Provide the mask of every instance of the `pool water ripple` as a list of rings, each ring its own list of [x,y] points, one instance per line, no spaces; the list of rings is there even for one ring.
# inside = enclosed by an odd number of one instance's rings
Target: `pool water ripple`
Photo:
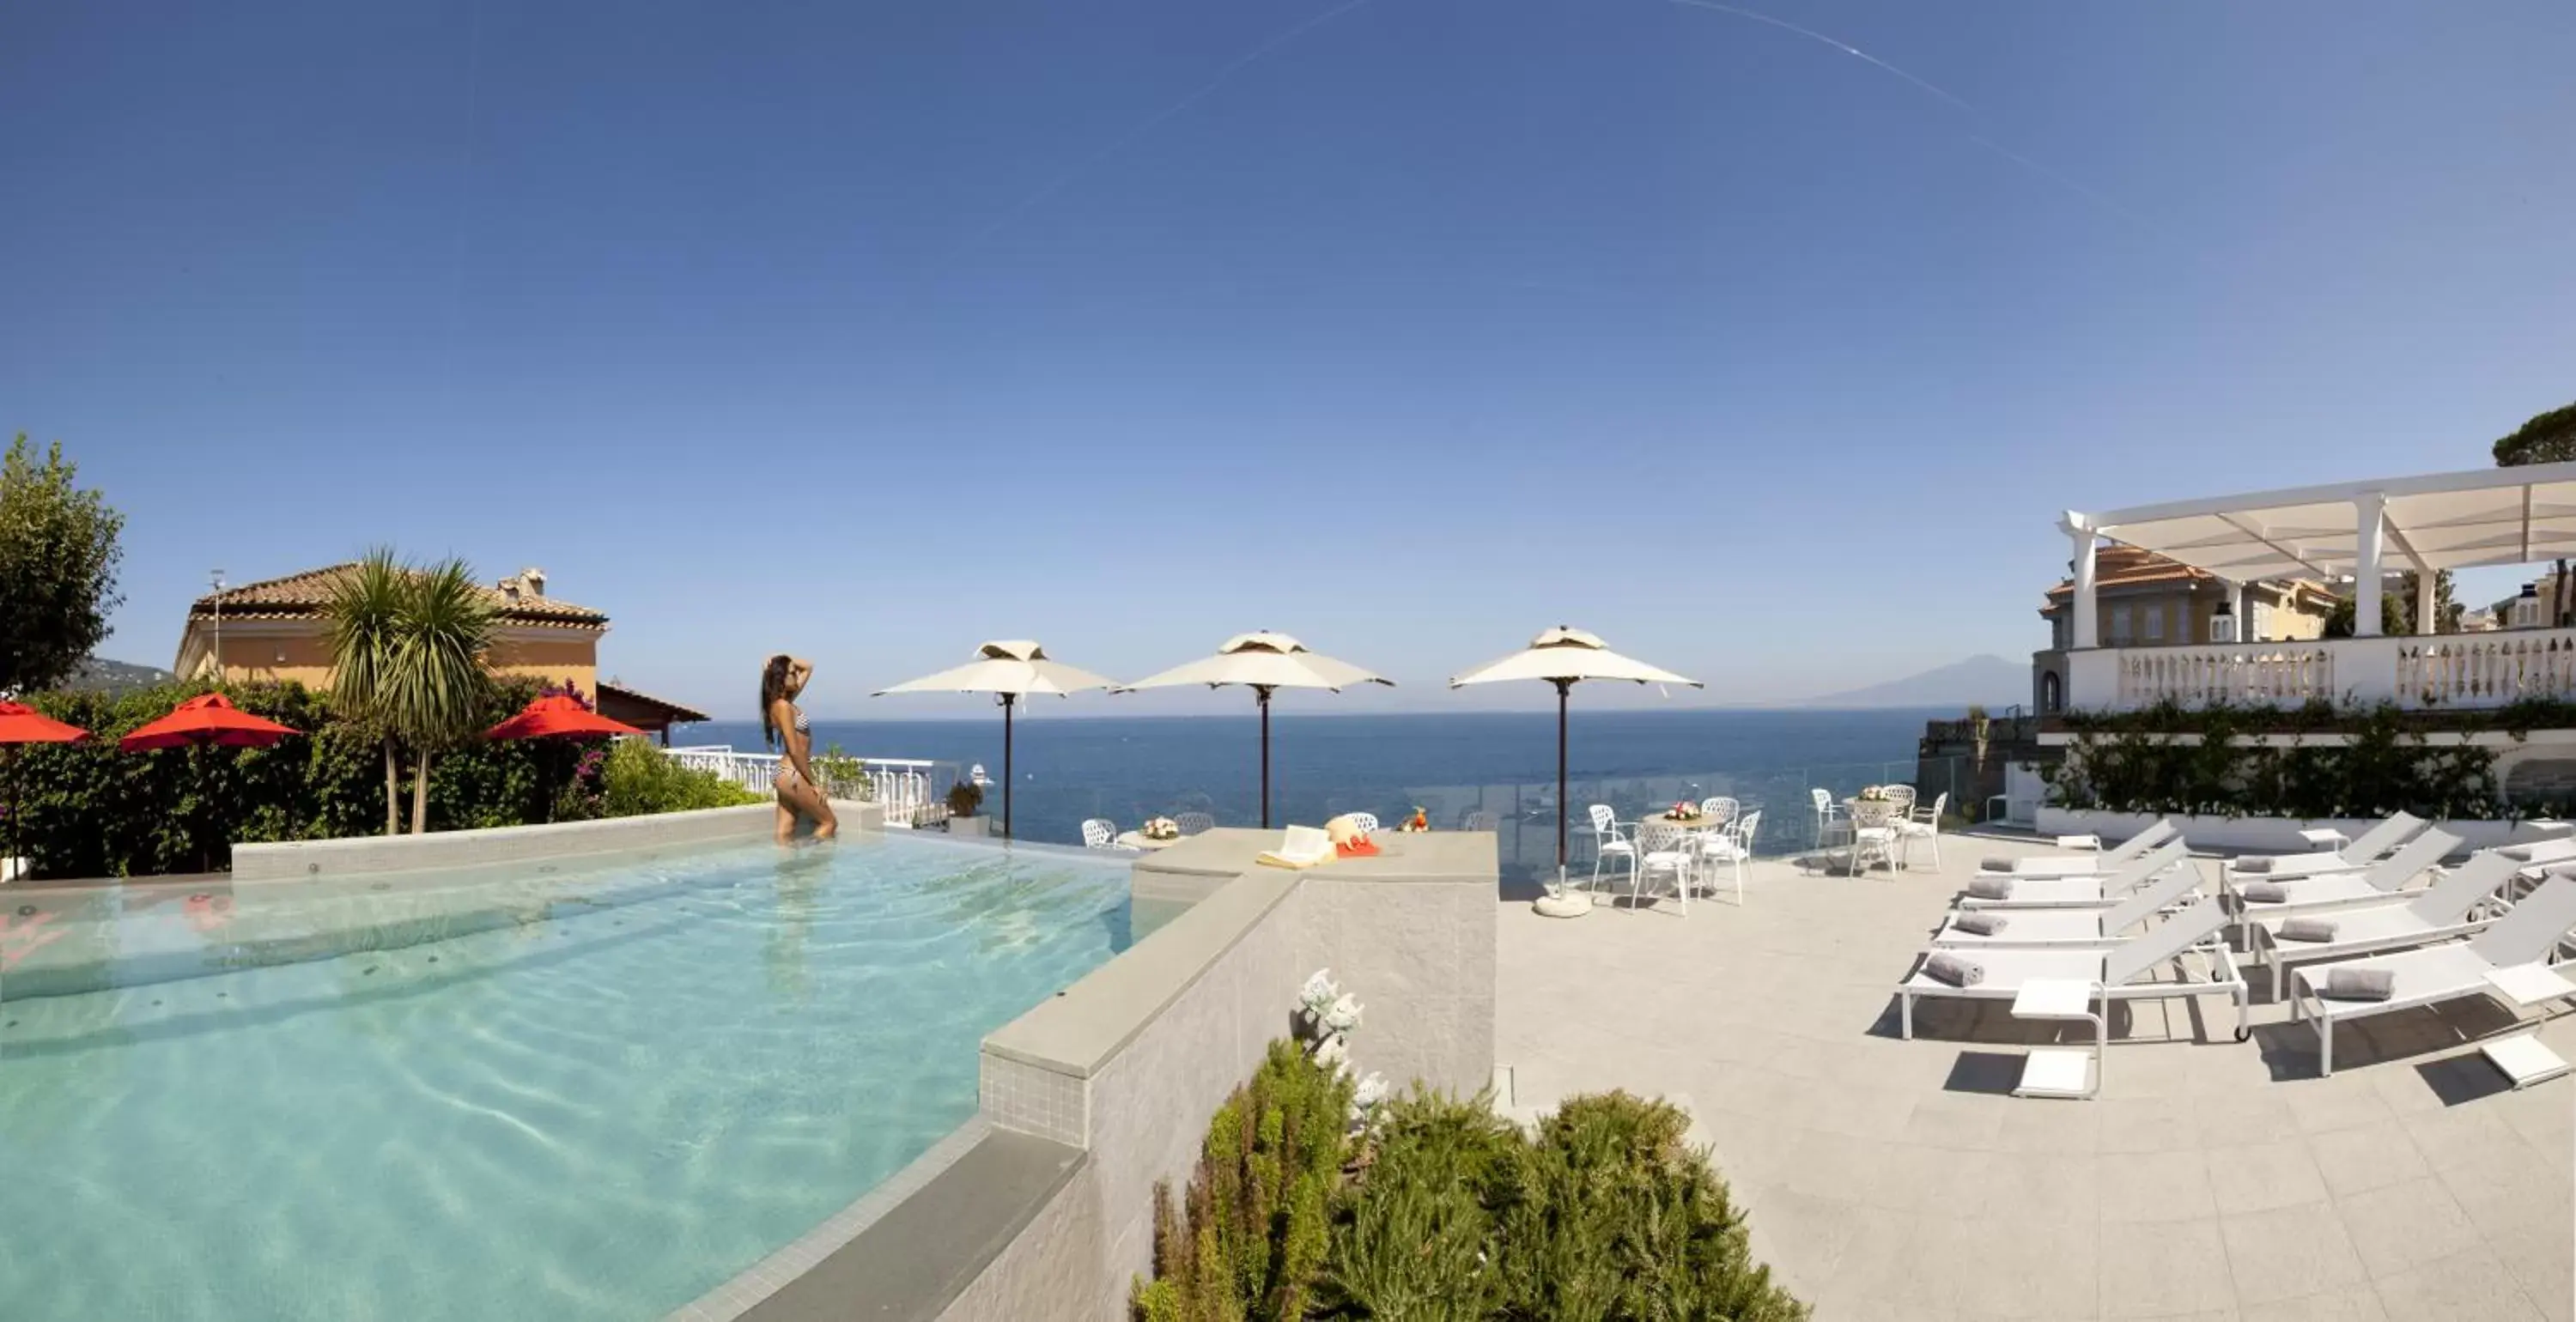
[[[975,850],[896,837],[783,853],[763,845],[547,874],[409,880],[387,892],[288,885],[237,888],[231,925],[192,931],[162,895],[95,902],[31,978],[0,984],[11,1025],[0,1034],[0,1287],[10,1317],[647,1319],[692,1300],[844,1207],[973,1113],[978,1039],[1126,947],[1133,926],[1123,866],[1047,852]]]

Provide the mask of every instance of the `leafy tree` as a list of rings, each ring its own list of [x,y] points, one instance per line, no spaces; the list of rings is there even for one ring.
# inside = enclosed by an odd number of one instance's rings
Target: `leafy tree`
[[[2382,593],[2382,631],[2388,635],[2405,635],[2415,632],[2414,611],[2417,575],[2411,572],[2404,576],[2402,590]],[[2435,573],[2435,633],[2458,633],[2464,607],[2454,600],[2452,575],[2447,569]],[[2329,638],[2353,637],[2356,621],[2356,602],[2347,596],[2337,601],[2323,627],[2323,636]]]
[[[375,734],[381,743],[384,763],[385,835],[399,834],[398,735],[389,718],[388,704],[400,646],[403,616],[408,596],[407,572],[390,549],[370,549],[353,572],[336,583],[326,608],[333,659],[332,697],[348,721]]]
[[[2572,404],[2532,417],[2514,432],[2496,441],[2491,449],[2497,465],[2506,467],[2576,460],[2576,404]],[[2555,562],[2557,588],[2549,605],[2551,624],[2565,625],[2570,611],[2568,561],[2562,557]]]
[[[48,688],[65,680],[109,633],[105,615],[123,600],[116,591],[123,517],[105,504],[99,492],[75,487],[76,466],[64,461],[58,441],[38,460],[25,433],[17,436],[0,462],[0,585],[0,693]]]
[[[382,685],[381,712],[416,755],[412,833],[425,832],[433,755],[471,740],[478,730],[491,680],[484,661],[495,631],[495,611],[464,561],[452,558],[405,574],[391,671]]]

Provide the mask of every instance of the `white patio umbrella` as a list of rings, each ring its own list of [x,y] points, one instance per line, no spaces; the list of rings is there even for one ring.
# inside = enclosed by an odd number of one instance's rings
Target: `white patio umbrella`
[[[1120,687],[1118,691],[1201,684],[1209,686],[1244,685],[1254,689],[1260,709],[1262,827],[1269,827],[1269,711],[1272,694],[1278,688],[1317,688],[1335,691],[1364,682],[1392,686],[1393,682],[1352,664],[1318,654],[1288,635],[1265,631],[1238,635],[1225,641],[1214,656],[1185,664]]]
[[[1013,712],[1018,698],[1031,694],[1065,695],[1075,691],[1110,688],[1111,680],[1047,658],[1040,644],[1027,640],[985,641],[977,650],[977,659],[964,665],[892,686],[875,695],[932,692],[979,692],[996,694],[1005,714],[1003,836],[1011,836]]]
[[[1558,819],[1557,850],[1559,869],[1556,892],[1564,891],[1567,862],[1567,705],[1572,684],[1588,679],[1686,685],[1699,689],[1703,684],[1610,650],[1596,634],[1560,625],[1542,632],[1526,648],[1450,679],[1451,688],[1501,681],[1544,680],[1555,685],[1559,698]]]

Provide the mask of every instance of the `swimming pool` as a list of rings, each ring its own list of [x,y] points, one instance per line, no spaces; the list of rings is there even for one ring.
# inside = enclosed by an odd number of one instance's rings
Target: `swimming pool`
[[[621,864],[358,882],[245,884],[222,893],[125,886],[43,906],[12,895],[0,999],[0,1299],[20,1318],[652,1318],[693,1300],[845,1206],[973,1115],[979,1039],[1125,948],[1136,934],[1123,862],[877,835],[794,851],[734,845]]]

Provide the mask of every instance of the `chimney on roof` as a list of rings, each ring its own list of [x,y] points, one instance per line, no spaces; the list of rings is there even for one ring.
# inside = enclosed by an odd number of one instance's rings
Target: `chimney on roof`
[[[518,577],[519,581],[528,595],[542,597],[546,595],[546,572],[540,567],[527,567],[522,569]]]

